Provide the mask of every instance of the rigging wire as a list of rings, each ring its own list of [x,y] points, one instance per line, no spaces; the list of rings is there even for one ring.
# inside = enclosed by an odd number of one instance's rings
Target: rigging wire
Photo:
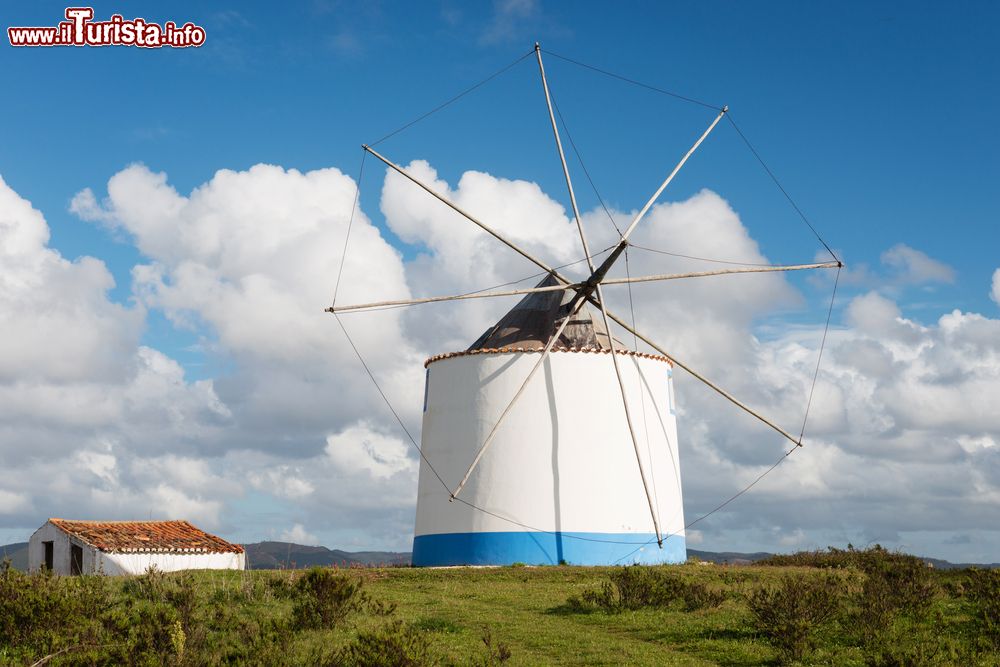
[[[836,262],[841,263],[840,259],[822,237],[777,178],[773,172],[768,166],[749,140],[740,129],[733,119],[732,114],[727,114],[727,119],[751,152],[799,216]]]
[[[421,458],[435,476],[447,490],[448,487],[429,460],[423,453],[421,448],[416,443],[403,421],[392,405],[388,398],[375,378],[374,375],[364,359],[337,313],[333,313],[344,334],[359,360],[388,408],[399,425],[407,435],[411,442],[415,447]]]
[[[708,512],[691,521],[684,526],[685,531],[696,524],[721,510],[750,490],[765,477],[774,470],[788,457],[800,447],[796,445],[783,454],[777,461],[745,487],[716,507]],[[656,540],[649,540],[633,551],[618,559],[616,564],[628,558],[645,546],[651,545]]]
[[[550,98],[576,157],[603,210],[606,214],[620,237],[622,237],[622,232],[601,196],[591,175],[585,164],[569,129],[555,99],[554,94],[550,92]]]
[[[367,151],[363,150],[358,175],[355,181],[356,189],[354,200],[349,218],[349,222],[345,239],[344,247],[338,272],[331,307],[335,306],[346,259],[350,236],[353,225],[354,217],[359,204],[361,182],[364,172],[364,168]]]
[[[810,389],[798,443],[786,452],[772,465],[751,482],[735,494],[719,505],[685,525],[685,530],[723,509],[738,498],[746,493],[777,467],[788,457],[802,446],[801,442],[805,432],[815,388],[817,383],[820,366],[827,339],[832,317],[840,274],[842,269],[838,268],[834,283],[824,329],[817,357],[817,361]],[[634,551],[618,561],[619,562],[632,555]]]
[[[804,435],[816,385],[829,329],[842,267],[838,267],[837,273],[835,279],[823,334],[812,381],[812,384],[809,392],[798,443],[797,447],[801,447],[801,442]]]
[[[719,111],[723,108],[721,105],[714,105],[705,102],[654,86],[637,81],[624,76],[595,67],[545,49],[543,49],[543,52],[556,58],[619,80],[684,101]]]
[[[667,251],[648,247],[629,241],[629,245],[636,249],[653,253],[711,263],[742,266],[768,267],[775,268],[787,265],[768,263],[758,263],[743,261],[736,261],[716,259],[702,257]]]
[[[420,116],[406,123],[395,130],[383,136],[376,141],[367,145],[374,147],[393,136],[407,129],[448,106],[506,72],[536,52],[532,49],[509,64],[482,80]]]

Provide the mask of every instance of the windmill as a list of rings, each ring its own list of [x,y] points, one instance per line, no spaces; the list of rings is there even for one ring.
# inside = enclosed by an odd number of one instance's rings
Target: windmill
[[[336,296],[328,312],[341,313],[464,299],[521,296],[521,301],[466,350],[436,355],[426,361],[426,379],[413,564],[418,566],[558,563],[591,564],[683,562],[686,550],[672,378],[673,368],[681,368],[744,411],[758,419],[795,445],[800,448],[803,434],[796,437],[672,355],[606,306],[606,286],[734,274],[841,268],[840,260],[807,264],[738,267],[707,271],[615,278],[608,275],[628,247],[630,237],[671,182],[729,111],[722,108],[632,219],[615,244],[601,253],[593,253],[583,226],[539,46],[532,53],[536,59],[549,119],[589,277],[576,281],[523,248],[367,144],[364,155],[370,155],[538,267],[546,277],[532,288],[336,306]],[[613,336],[612,322],[645,343],[655,354],[628,348]]]

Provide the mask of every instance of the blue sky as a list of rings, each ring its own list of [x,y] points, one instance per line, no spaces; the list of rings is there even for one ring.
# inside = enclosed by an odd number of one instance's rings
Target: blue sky
[[[87,255],[103,260],[116,282],[109,299],[128,307],[133,303],[133,267],[150,261],[129,229],[83,221],[68,210],[73,196],[87,187],[103,199],[108,179],[135,162],[162,173],[182,196],[208,181],[222,168],[241,172],[260,162],[304,172],[333,166],[354,177],[363,142],[371,142],[528,52],[537,39],[543,49],[713,104],[729,104],[734,118],[820,232],[856,273],[845,283],[836,321],[840,322],[851,298],[874,290],[890,296],[905,318],[926,326],[954,309],[996,320],[999,306],[990,296],[990,279],[1000,264],[999,136],[994,118],[1000,97],[996,43],[1000,11],[994,3],[693,3],[501,2],[355,3],[314,0],[279,8],[273,3],[94,3],[98,19],[116,12],[153,21],[195,22],[208,30],[206,46],[187,50],[112,48],[0,49],[0,84],[6,93],[0,112],[0,174],[10,188],[44,214],[51,231],[49,246],[71,261]],[[617,211],[638,207],[713,116],[713,112],[597,75],[549,55],[545,63],[557,101],[601,193]],[[559,202],[565,200],[534,65],[528,58],[483,88],[378,147],[397,162],[426,159],[453,185],[467,169],[534,182]],[[772,262],[810,261],[821,248],[725,122],[670,188],[668,200],[681,201],[707,187],[726,198]],[[163,309],[151,307],[144,313],[142,342],[182,364],[187,382],[230,375],[233,355],[207,352],[219,338],[211,325],[178,326]],[[899,282],[891,287],[882,254],[901,243],[953,269],[953,280]],[[796,279],[806,306],[757,319],[757,335],[819,321],[830,286]],[[380,212],[381,174],[376,170],[362,193],[362,208],[408,261],[428,250],[420,243],[405,245]],[[6,5],[3,25],[56,25],[66,5],[34,2]],[[39,521],[26,515],[5,525],[12,536]],[[582,208],[593,209],[598,202],[577,174]],[[920,538],[917,546],[955,557],[963,554]],[[338,539],[335,529],[314,528],[324,540]],[[704,547],[735,546],[719,538]],[[341,248],[329,247],[332,268]],[[374,537],[371,545],[400,546]]]
[[[362,142],[371,141],[530,50],[536,38],[546,49],[696,98],[730,106],[733,114],[816,225],[853,262],[875,262],[884,247],[903,241],[961,268],[955,305],[985,309],[996,240],[998,145],[992,114],[1000,95],[996,80],[995,26],[998,12],[992,3],[967,3],[952,9],[937,3],[914,3],[902,8],[868,3],[634,3],[545,3],[524,17],[500,18],[490,3],[370,3],[302,2],[276,12],[272,3],[247,2],[229,10],[216,3],[173,3],[168,13],[159,3],[95,4],[98,18],[117,11],[154,20],[193,20],[212,35],[204,49],[149,51],[130,49],[3,49],[2,83],[9,94],[0,116],[11,129],[0,140],[0,168],[14,188],[48,213],[56,246],[70,257],[103,249],[117,276],[135,259],[98,230],[78,223],[66,213],[68,199],[83,186],[97,187],[113,172],[136,160],[168,173],[178,190],[186,192],[221,168],[242,169],[262,161],[305,170],[335,164],[353,172]],[[552,82],[603,192],[625,206],[641,201],[675,153],[654,150],[681,145],[710,114],[616,84],[550,58]],[[474,99],[388,144],[399,160],[430,152],[444,174],[484,165],[508,176],[557,183],[538,100],[522,95],[536,92],[533,65],[528,60],[497,85],[507,96],[488,88]],[[513,147],[466,116],[484,100],[498,116],[511,115],[531,132]],[[39,2],[7,7],[6,25],[51,25],[59,19],[64,5]],[[602,125],[622,119],[636,121],[636,131],[601,139]],[[714,150],[744,153],[731,129],[723,127]],[[772,233],[800,231],[792,218]],[[546,161],[543,168],[521,169],[526,159]],[[677,116],[690,123],[670,128]]]

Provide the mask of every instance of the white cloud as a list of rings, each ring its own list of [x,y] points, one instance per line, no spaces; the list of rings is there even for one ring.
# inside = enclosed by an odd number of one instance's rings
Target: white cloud
[[[898,281],[907,284],[918,284],[939,282],[948,283],[953,283],[955,279],[955,272],[953,268],[923,253],[904,244],[898,244],[881,254],[882,263],[894,270]]]
[[[16,514],[29,509],[30,504],[26,495],[12,492],[0,489],[0,514]]]
[[[373,430],[371,424],[361,423],[352,426],[339,433],[327,437],[326,454],[335,467],[345,474],[352,474],[363,470],[377,480],[384,480],[400,473],[406,473],[412,478],[416,471],[415,462],[408,457],[408,446],[398,438],[384,435]]]
[[[164,480],[184,463],[178,458],[145,480],[139,472],[147,456],[160,456],[165,448],[191,449],[190,440],[208,439],[226,415],[210,381],[188,383],[180,366],[157,351],[139,345],[146,310],[140,306],[126,307],[111,301],[107,294],[115,282],[102,262],[88,256],[70,262],[48,247],[49,230],[42,215],[0,180],[0,251],[5,270],[0,278],[0,316],[5,324],[0,343],[0,439],[0,505],[6,506],[6,525],[37,524],[52,515],[117,518],[155,513],[159,517],[181,512],[195,519],[213,520],[222,505],[218,498],[199,501],[190,486],[191,473],[206,464],[191,460],[173,486]]]
[[[49,382],[60,383],[84,380],[93,381],[119,379],[128,373],[128,365],[121,362],[138,343],[144,314],[138,307],[130,309],[107,301],[106,294],[114,285],[114,280],[101,261],[85,256],[72,263],[47,247],[49,231],[42,215],[0,180],[0,259],[4,269],[0,277],[0,311],[3,315],[4,328],[0,341],[0,382],[15,382],[32,386]]]
[[[1000,267],[993,273],[992,284],[991,298],[998,304],[1000,304]]]
[[[317,537],[307,531],[302,524],[296,522],[291,529],[283,531],[280,537],[280,540],[303,545],[318,545],[319,541]]]
[[[280,498],[295,500],[307,497],[315,491],[315,486],[305,478],[305,474],[300,468],[282,465],[259,470],[249,470],[246,478],[255,489],[272,494]]]
[[[837,249],[837,254],[845,263],[840,272],[839,284],[846,287],[866,288],[896,294],[910,287],[919,286],[928,289],[937,284],[953,284],[956,280],[956,270],[949,265],[905,244],[899,243],[880,254],[880,267],[873,267],[862,261],[853,261],[843,250]],[[832,284],[832,276],[824,274],[811,278],[814,285]],[[816,253],[815,258],[817,262],[829,260],[829,254],[824,250]]]
[[[98,203],[94,194],[90,188],[85,188],[74,195],[69,206],[69,210],[83,220],[94,222],[104,222],[109,223],[113,221],[113,216]]]
[[[525,29],[530,21],[537,20],[540,10],[538,0],[494,0],[494,12],[488,24],[480,37],[480,43],[485,45],[494,44],[514,39],[519,33]]]
[[[785,550],[793,549],[795,550],[802,549],[804,545],[809,541],[804,531],[800,527],[787,534],[780,534],[780,530],[778,536],[777,543]]]

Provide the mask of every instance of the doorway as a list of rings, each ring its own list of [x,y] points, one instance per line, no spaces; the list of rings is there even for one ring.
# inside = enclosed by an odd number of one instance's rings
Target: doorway
[[[82,547],[75,545],[71,545],[71,566],[70,571],[71,575],[78,575],[82,574],[82,566],[83,554]]]
[[[53,571],[54,561],[54,541],[43,541],[44,557],[44,568],[49,571]]]

